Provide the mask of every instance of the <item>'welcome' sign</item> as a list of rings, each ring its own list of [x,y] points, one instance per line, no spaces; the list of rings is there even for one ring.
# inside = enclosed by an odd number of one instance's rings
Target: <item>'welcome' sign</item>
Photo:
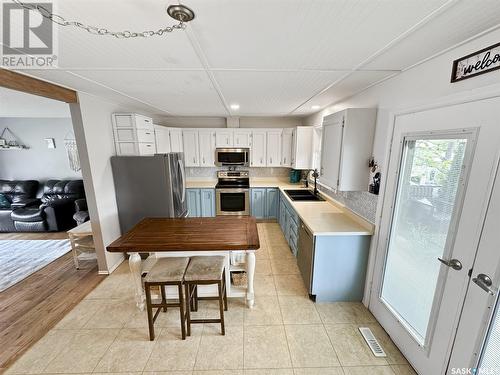
[[[481,50],[454,61],[452,71],[451,82],[455,82],[489,72],[495,70],[500,69],[500,43],[494,45]]]

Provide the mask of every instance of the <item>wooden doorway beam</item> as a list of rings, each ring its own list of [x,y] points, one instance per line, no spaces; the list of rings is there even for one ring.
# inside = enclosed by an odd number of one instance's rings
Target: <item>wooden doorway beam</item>
[[[77,103],[78,101],[76,92],[72,90],[50,83],[15,72],[5,69],[0,69],[0,87],[3,87],[35,95],[41,96],[60,101],[68,103]]]

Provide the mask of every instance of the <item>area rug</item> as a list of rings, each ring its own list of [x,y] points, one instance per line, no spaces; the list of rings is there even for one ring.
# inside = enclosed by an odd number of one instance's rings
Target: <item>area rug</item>
[[[69,240],[0,240],[0,292],[3,291],[16,283],[24,279],[33,273],[70,251],[71,246]]]

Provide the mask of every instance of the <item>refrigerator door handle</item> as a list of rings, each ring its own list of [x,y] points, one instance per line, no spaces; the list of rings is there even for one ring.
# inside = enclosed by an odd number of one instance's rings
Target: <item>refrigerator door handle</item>
[[[180,171],[181,169],[182,185],[182,195],[181,202],[183,203],[185,200],[186,191],[185,176],[185,172],[183,163],[181,159],[178,160]]]

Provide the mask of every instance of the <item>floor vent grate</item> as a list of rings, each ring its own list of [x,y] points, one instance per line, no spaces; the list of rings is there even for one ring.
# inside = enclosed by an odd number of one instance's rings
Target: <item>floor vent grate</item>
[[[359,330],[364,339],[373,353],[376,357],[386,357],[386,354],[381,346],[373,334],[370,328],[366,327],[359,327]]]

